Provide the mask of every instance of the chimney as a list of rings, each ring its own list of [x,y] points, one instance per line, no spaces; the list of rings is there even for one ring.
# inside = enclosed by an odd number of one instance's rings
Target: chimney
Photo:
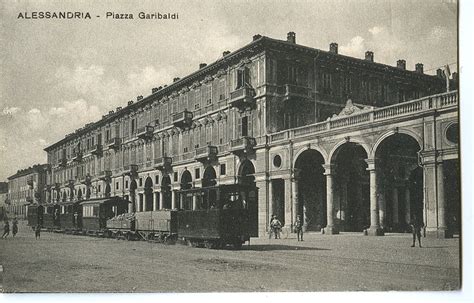
[[[175,77],[174,79],[173,77],[173,83],[178,81],[181,79],[179,77]]]
[[[329,50],[331,53],[338,54],[338,44],[334,42],[330,44],[330,48]]]
[[[114,111],[112,109],[110,112],[109,110],[109,115],[114,114]]]
[[[444,71],[440,68],[436,70],[436,74],[438,78],[444,78]]]
[[[143,99],[143,97],[144,96],[141,95],[137,96],[136,100],[137,98],[137,101],[139,101]]]
[[[397,61],[397,68],[404,70],[406,70],[406,61],[402,59],[401,59]]]
[[[227,50],[223,52],[223,57],[224,57],[230,54],[231,52]]]
[[[371,51],[366,51],[365,56],[365,60],[372,62],[374,62],[374,53]]]
[[[415,71],[418,73],[422,74],[424,73],[423,68],[423,64],[421,63],[417,63],[415,66]]]
[[[155,88],[157,87],[153,88],[152,89],[152,94],[153,94],[159,91],[159,88]]]
[[[129,106],[133,104],[135,102],[131,100],[129,101],[128,101],[127,105]]]
[[[200,63],[199,65],[199,69],[201,69],[207,66],[207,64],[205,63]]]
[[[253,41],[255,41],[261,38],[262,36],[259,34],[257,34],[253,36]]]
[[[287,35],[287,41],[293,44],[296,44],[296,34],[293,32],[288,32]]]
[[[116,110],[117,113],[119,111],[122,110],[122,107],[117,107]]]

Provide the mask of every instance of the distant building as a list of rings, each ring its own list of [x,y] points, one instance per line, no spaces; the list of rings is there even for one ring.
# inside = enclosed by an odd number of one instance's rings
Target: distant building
[[[8,216],[11,217],[16,216],[20,218],[26,218],[26,213],[27,205],[34,203],[43,203],[45,200],[45,190],[48,174],[50,167],[48,164],[38,164],[31,167],[17,171],[17,173],[9,177],[8,178],[8,191],[6,203],[6,211]]]
[[[424,217],[427,233],[441,237],[450,236],[448,222],[460,211],[457,161],[458,157],[457,91],[445,92],[447,80],[440,69],[436,75],[426,75],[420,62],[412,70],[407,69],[405,60],[398,60],[394,66],[377,63],[373,52],[367,51],[363,60],[338,54],[338,44],[332,42],[328,51],[297,45],[295,33],[289,32],[286,41],[255,35],[252,42],[233,52],[224,52],[221,58],[211,64],[200,64],[196,71],[170,84],[153,88],[151,94],[111,111],[100,120],[86,125],[46,148],[51,167],[50,190],[46,196],[47,203],[66,204],[87,199],[120,196],[130,200],[129,212],[163,209],[195,209],[197,204],[179,197],[176,191],[193,187],[210,187],[217,184],[245,183],[256,187],[247,200],[250,213],[250,229],[253,236],[264,235],[268,228],[271,215],[276,214],[289,231],[298,213],[305,217],[305,227],[309,230],[323,230],[327,234],[349,231],[380,235],[385,231],[405,231],[413,214]]]

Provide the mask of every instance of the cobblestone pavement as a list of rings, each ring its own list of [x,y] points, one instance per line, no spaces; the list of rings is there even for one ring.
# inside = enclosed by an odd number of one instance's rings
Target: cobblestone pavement
[[[352,233],[329,236],[313,233],[306,233],[304,242],[298,242],[293,234],[278,240],[265,238],[254,239],[240,250],[213,250],[202,248],[193,248],[181,245],[166,245],[136,241],[130,242],[120,240],[97,238],[42,232],[40,240],[35,240],[34,234],[29,227],[20,224],[20,232],[16,238],[0,239],[0,263],[3,267],[3,289],[7,292],[201,292],[228,291],[236,292],[265,291],[327,291],[360,290],[450,290],[460,288],[460,272],[459,239],[423,239],[423,248],[411,247],[411,234],[389,234],[383,237],[370,237]]]

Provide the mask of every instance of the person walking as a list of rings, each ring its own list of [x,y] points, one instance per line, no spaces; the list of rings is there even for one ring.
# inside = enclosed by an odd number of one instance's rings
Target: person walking
[[[273,217],[270,224],[270,229],[273,233],[275,237],[275,239],[281,239],[280,234],[282,226],[281,222],[278,219],[276,215],[273,215]],[[270,237],[271,239],[271,235],[270,233]]]
[[[414,215],[412,219],[411,226],[412,227],[413,241],[411,247],[415,247],[416,237],[418,240],[419,245],[420,249],[422,247],[421,242],[421,230],[424,226],[423,221],[419,219],[420,218],[416,215]]]
[[[35,229],[35,239],[41,238],[40,237],[41,227],[42,226],[38,224]]]
[[[298,215],[295,224],[295,232],[297,233],[297,237],[298,241],[303,241],[303,223],[301,219],[301,215]]]
[[[7,238],[8,234],[9,236],[10,230],[10,226],[8,221],[6,219],[5,221],[4,228],[4,232],[1,238]]]
[[[12,234],[14,238],[15,236],[18,232],[18,222],[16,218],[14,218],[12,224]]]

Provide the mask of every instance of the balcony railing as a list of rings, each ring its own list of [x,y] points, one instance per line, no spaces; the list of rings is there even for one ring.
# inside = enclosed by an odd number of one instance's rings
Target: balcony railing
[[[101,156],[103,151],[102,146],[103,145],[97,144],[96,145],[92,147],[91,152],[91,154],[98,156]]]
[[[80,178],[80,182],[85,185],[90,185],[91,183],[91,179],[92,179],[90,175],[88,175],[90,174],[83,176]]]
[[[137,173],[138,171],[138,165],[134,164],[132,164],[124,166],[123,173],[125,175],[133,175]]]
[[[170,157],[161,157],[154,160],[154,167],[159,170],[166,170],[171,168],[172,162],[172,158]]]
[[[184,110],[183,112],[177,113],[172,116],[172,121],[175,126],[181,128],[188,127],[191,125],[193,117],[193,113],[187,110]]]
[[[230,93],[230,96],[229,105],[233,107],[242,108],[254,106],[255,102],[254,98],[255,94],[255,90],[253,88],[247,87],[242,87]]]
[[[293,100],[300,100],[305,101],[310,99],[310,88],[296,85],[286,84],[284,87],[284,101]]]
[[[121,138],[115,137],[117,138],[112,138],[107,141],[107,146],[109,149],[113,149],[116,150],[120,148],[121,142]]]
[[[148,125],[140,128],[138,128],[137,133],[138,138],[144,139],[147,140],[152,138],[153,136],[154,128],[155,127]]]
[[[110,179],[112,175],[112,171],[110,170],[103,170],[105,171],[100,171],[98,175],[98,178],[101,180],[108,180]]]
[[[231,141],[230,145],[230,149],[232,153],[239,153],[241,152],[246,153],[251,152],[256,145],[256,141],[255,138],[246,136],[245,137],[239,138]]]
[[[195,160],[203,162],[204,161],[208,161],[212,160],[216,158],[218,152],[218,148],[215,146],[208,145],[208,146],[197,148],[195,152]]]
[[[82,160],[82,156],[83,156],[82,152],[74,152],[72,155],[72,160],[78,162]]]

